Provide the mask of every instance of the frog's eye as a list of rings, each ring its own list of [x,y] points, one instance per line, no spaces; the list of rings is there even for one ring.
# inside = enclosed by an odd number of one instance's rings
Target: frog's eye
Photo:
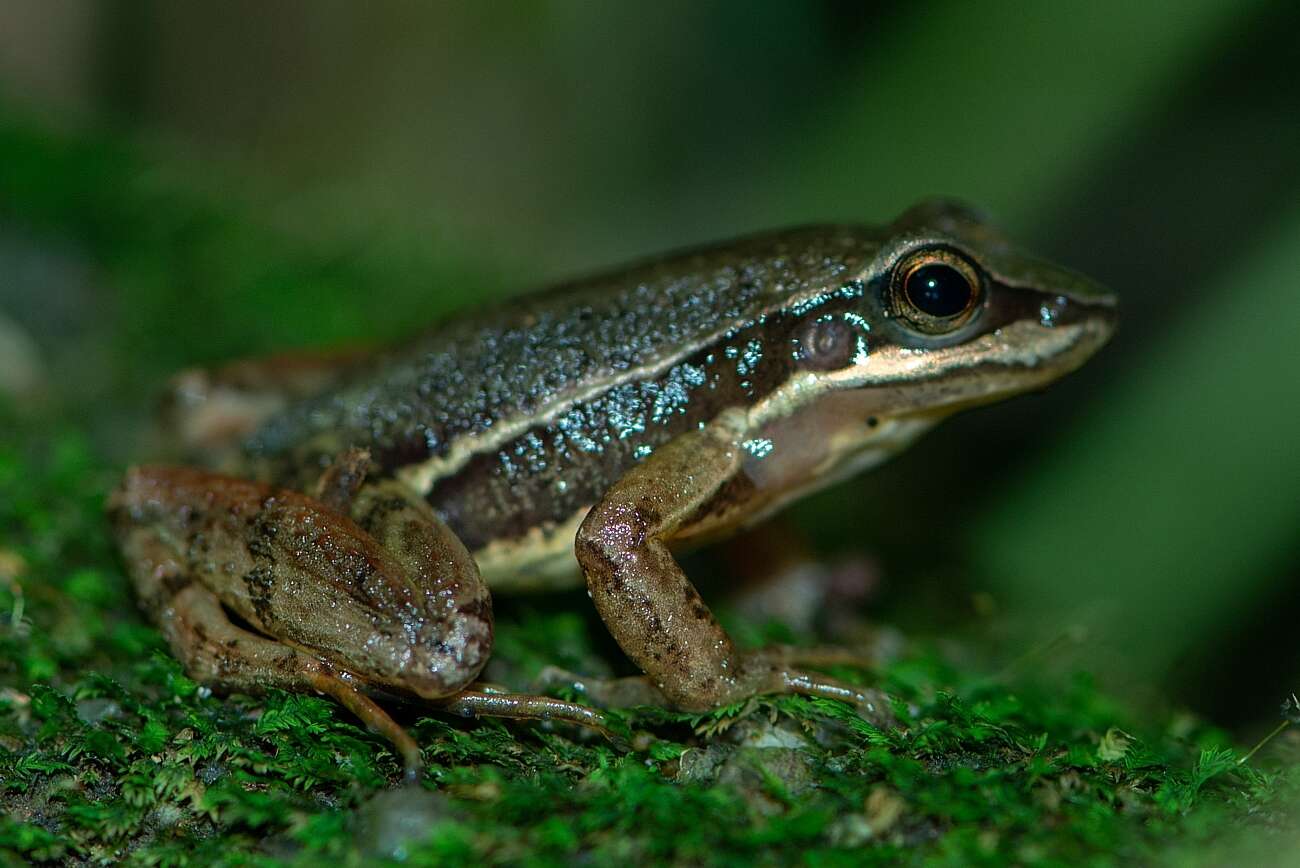
[[[966,323],[978,308],[982,294],[982,283],[977,268],[961,255],[947,249],[930,249],[911,254],[895,268],[891,291],[893,312],[916,330],[928,334],[941,334],[953,331]]]
[[[803,367],[815,370],[831,370],[845,367],[853,359],[858,347],[858,334],[851,325],[838,316],[821,316],[801,326],[796,336],[798,360]]]

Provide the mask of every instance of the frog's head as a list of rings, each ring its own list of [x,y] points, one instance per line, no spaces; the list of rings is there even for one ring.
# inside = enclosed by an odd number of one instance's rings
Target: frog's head
[[[1080,366],[1108,340],[1115,326],[1116,298],[1084,276],[1024,254],[969,208],[938,200],[917,206],[862,244],[862,263],[851,279],[789,301],[783,313],[791,348],[791,376],[750,413],[763,442],[779,442],[782,448],[761,450],[772,460],[749,460],[747,470],[762,486],[782,492],[839,477],[890,456],[936,422],[955,411],[1042,387]]]
[[[940,413],[1044,386],[1078,367],[1107,341],[1115,328],[1116,297],[1084,276],[1025,254],[968,207],[939,199],[912,208],[893,223],[862,278],[866,289],[859,306],[874,326],[864,356],[834,370],[822,367],[829,382],[848,388],[902,386],[907,393],[882,410]],[[831,320],[813,327],[811,346],[831,347],[847,339],[846,329]]]

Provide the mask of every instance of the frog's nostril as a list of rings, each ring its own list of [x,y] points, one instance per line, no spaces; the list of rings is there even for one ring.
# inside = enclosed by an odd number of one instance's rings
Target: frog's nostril
[[[1038,316],[1039,324],[1046,328],[1050,328],[1079,324],[1085,324],[1108,335],[1113,331],[1117,318],[1117,306],[1115,296],[1099,293],[1084,297],[1063,294],[1047,297],[1039,304]]]

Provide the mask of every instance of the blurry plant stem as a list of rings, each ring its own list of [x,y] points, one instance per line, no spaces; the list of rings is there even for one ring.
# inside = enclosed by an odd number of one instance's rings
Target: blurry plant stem
[[[13,600],[12,610],[10,614],[11,628],[17,633],[21,630],[23,617],[25,611],[23,589],[16,579],[12,579],[6,583]]]
[[[1029,663],[1038,658],[1046,657],[1048,653],[1065,643],[1079,644],[1087,637],[1087,628],[1081,625],[1074,625],[1067,628],[1055,636],[1029,649],[1019,656],[1010,661],[989,678],[993,681],[1001,681],[1007,679],[1018,670],[1023,668]]]
[[[1238,761],[1238,765],[1242,765],[1249,761],[1258,751],[1279,734],[1291,724],[1291,720],[1284,720],[1271,731],[1267,734],[1258,742],[1243,756]]]
[[[1292,693],[1282,704],[1283,721],[1264,737],[1240,760],[1238,764],[1243,764],[1252,757],[1255,753],[1292,723],[1300,723],[1300,700],[1296,693]]]

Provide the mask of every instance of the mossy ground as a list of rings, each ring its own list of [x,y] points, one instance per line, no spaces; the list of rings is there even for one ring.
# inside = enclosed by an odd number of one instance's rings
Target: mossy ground
[[[913,651],[868,678],[896,696],[900,728],[882,732],[837,703],[787,697],[756,701],[710,715],[631,714],[625,723],[650,734],[626,753],[577,732],[534,725],[408,716],[429,765],[421,789],[405,788],[390,748],[331,702],[312,696],[218,697],[188,680],[135,610],[101,520],[101,500],[114,475],[76,429],[37,433],[9,418],[0,459],[0,860],[148,864],[365,864],[400,856],[410,864],[548,864],[674,861],[727,864],[1121,864],[1175,855],[1182,863],[1229,836],[1266,855],[1293,838],[1285,807],[1300,789],[1295,764],[1278,765],[1280,744],[1246,764],[1224,735],[1187,716],[1134,722],[1081,677],[1048,686],[1006,683],[945,662],[934,652]],[[510,672],[525,673],[551,662],[599,667],[597,626],[579,610],[581,594],[540,607],[506,610],[499,649]]]
[[[1300,792],[1296,741],[1283,737],[1249,759],[1225,734],[1185,714],[1136,718],[1093,687],[1086,677],[993,677],[968,654],[916,644],[879,670],[835,673],[882,687],[896,698],[900,728],[878,731],[840,704],[790,697],[762,700],[702,716],[633,712],[623,722],[643,735],[629,752],[564,728],[403,715],[425,750],[428,774],[419,788],[404,787],[394,753],[337,705],[311,695],[215,696],[187,679],[135,607],[102,518],[102,500],[122,468],[101,449],[117,398],[138,394],[172,367],[297,341],[338,339],[365,317],[370,333],[394,332],[427,304],[425,285],[457,286],[461,302],[485,283],[469,266],[313,253],[273,240],[243,218],[176,191],[127,151],[100,141],[64,141],[0,116],[0,215],[21,233],[77,251],[114,292],[117,314],[95,339],[104,370],[73,357],[74,387],[96,378],[109,408],[90,414],[73,388],[38,412],[0,414],[0,863],[365,864],[402,857],[409,864],[532,864],[684,862],[694,864],[1112,864],[1228,861],[1272,861],[1297,838],[1289,807]],[[583,593],[520,603],[501,600],[493,677],[521,687],[547,663],[597,675],[620,665]],[[755,643],[771,637],[770,627],[736,622],[736,632]],[[391,297],[377,307],[355,287],[383,285]]]

